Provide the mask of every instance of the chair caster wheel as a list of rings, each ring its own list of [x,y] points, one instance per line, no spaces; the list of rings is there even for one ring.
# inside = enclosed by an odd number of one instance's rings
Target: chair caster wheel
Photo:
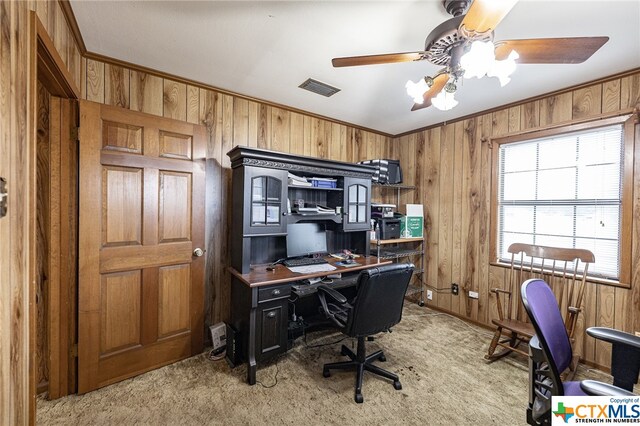
[[[362,394],[355,394],[355,398],[354,399],[356,403],[363,403],[364,400]]]
[[[400,382],[399,381],[395,381],[393,384],[394,388],[397,390],[401,390],[402,388],[402,386]]]
[[[424,301],[420,301],[419,304],[420,307],[424,307],[425,306],[425,302]]]
[[[330,377],[330,373],[329,369],[323,369],[323,377],[327,378]]]
[[[382,362],[386,362],[386,360],[387,360],[385,355],[383,354],[381,354],[378,358],[378,360]]]

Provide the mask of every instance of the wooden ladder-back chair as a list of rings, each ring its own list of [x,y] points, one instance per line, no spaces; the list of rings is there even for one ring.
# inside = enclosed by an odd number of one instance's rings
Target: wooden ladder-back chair
[[[495,288],[490,291],[495,294],[498,317],[491,321],[497,327],[484,359],[495,360],[515,351],[528,357],[528,351],[519,349],[520,344],[527,343],[535,333],[534,329],[527,317],[520,299],[520,286],[526,279],[539,278],[549,283],[554,290],[570,340],[573,346],[575,330],[582,303],[589,264],[596,260],[591,251],[583,249],[561,248],[518,243],[509,245],[508,251],[511,255],[511,262],[503,288]],[[574,372],[579,359],[576,354],[571,363],[570,371]],[[504,347],[502,351],[495,353],[497,346]]]

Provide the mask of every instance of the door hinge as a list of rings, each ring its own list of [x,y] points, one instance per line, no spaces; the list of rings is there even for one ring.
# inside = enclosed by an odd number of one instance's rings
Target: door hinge
[[[70,350],[70,356],[73,358],[77,358],[78,356],[78,346],[77,344],[73,344]]]
[[[0,177],[0,218],[5,217],[7,212],[8,194],[6,187],[6,179],[2,177]]]
[[[71,127],[71,139],[75,141],[79,141],[79,127]]]

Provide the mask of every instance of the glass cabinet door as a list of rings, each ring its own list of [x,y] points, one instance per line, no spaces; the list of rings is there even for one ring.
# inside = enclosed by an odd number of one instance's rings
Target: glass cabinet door
[[[286,180],[287,175],[286,171],[273,170],[256,168],[248,168],[247,173],[247,192],[250,196],[250,200],[246,205],[249,211],[246,212],[247,217],[245,221],[245,233],[263,234],[272,233],[280,233],[286,231],[286,224],[283,213],[286,206]]]
[[[369,229],[370,211],[370,191],[371,185],[370,180],[365,179],[349,178],[345,178],[345,207],[346,216],[343,221],[343,229],[351,231],[356,230],[365,230]]]

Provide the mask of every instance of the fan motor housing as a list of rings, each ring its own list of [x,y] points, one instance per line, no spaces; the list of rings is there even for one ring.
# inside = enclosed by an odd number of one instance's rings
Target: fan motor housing
[[[471,2],[470,0],[443,0],[443,4],[446,11],[453,16],[456,17],[465,13],[469,6]]]

